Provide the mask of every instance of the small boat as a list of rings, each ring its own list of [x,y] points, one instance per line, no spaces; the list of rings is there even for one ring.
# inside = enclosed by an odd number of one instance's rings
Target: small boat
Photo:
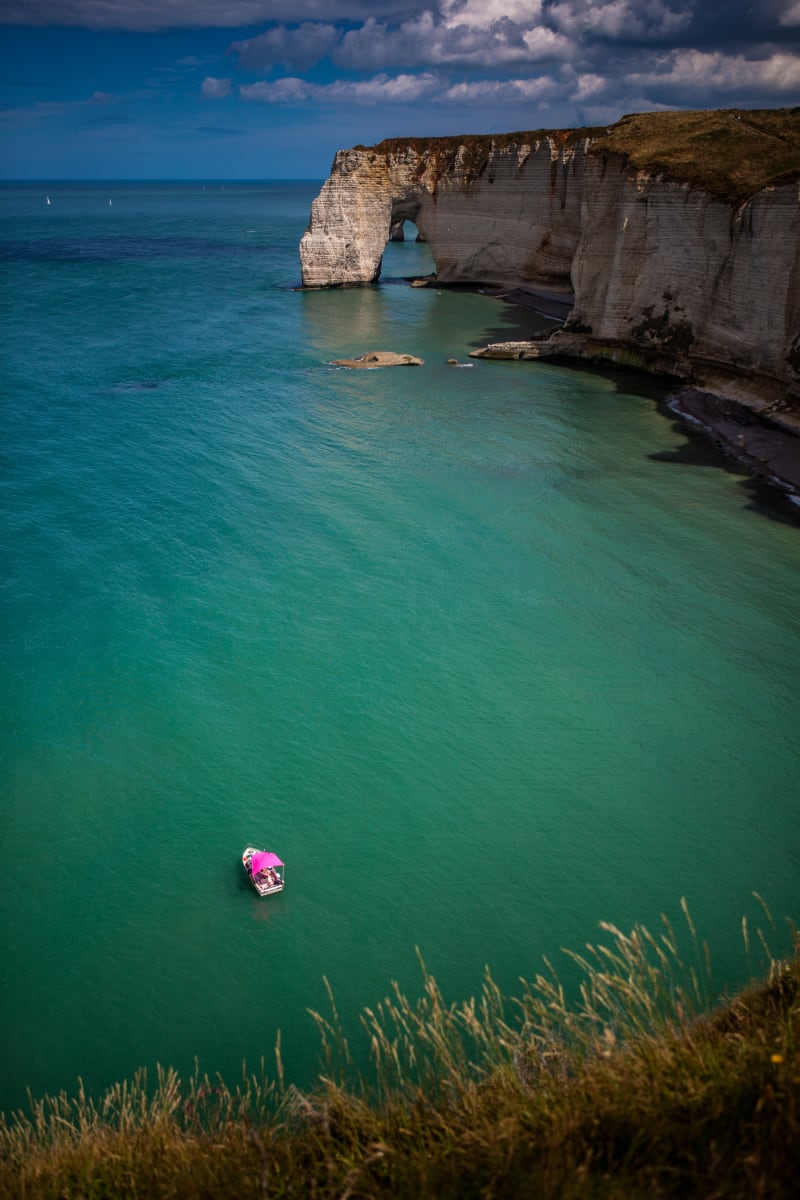
[[[284,886],[285,865],[279,857],[273,853],[248,845],[242,853],[242,863],[245,871],[259,895],[263,896],[272,894],[282,891]]]
[[[48,205],[48,206],[52,204],[52,202],[49,196],[47,196],[46,199],[46,205]]]

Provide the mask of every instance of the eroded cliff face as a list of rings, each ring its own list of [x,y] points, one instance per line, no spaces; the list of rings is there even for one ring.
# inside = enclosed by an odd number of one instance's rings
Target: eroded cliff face
[[[401,220],[412,220],[431,249],[440,283],[570,283],[570,269],[580,238],[586,138],[564,147],[549,138],[530,144],[510,144],[491,150],[479,164],[468,144],[459,146],[445,158],[415,144],[339,151],[330,176],[312,207],[311,222],[300,246],[303,285],[313,288],[370,283],[379,277],[382,256],[392,228]]]
[[[564,352],[591,357],[604,355],[697,379],[734,375],[768,402],[800,401],[800,184],[796,176],[778,180],[742,202],[729,202],[692,183],[671,179],[662,172],[634,170],[624,156],[605,152],[604,131],[564,131],[539,137],[396,142],[338,152],[330,176],[313,205],[310,224],[300,246],[303,285],[313,288],[369,283],[379,277],[381,258],[393,225],[410,218],[430,246],[438,282],[572,289],[575,305],[560,340]]]
[[[800,376],[791,356],[800,334],[800,185],[795,181],[765,189],[741,205],[729,205],[690,185],[628,170],[623,162],[593,157],[582,206],[582,234],[571,269],[576,302],[568,324],[601,342],[614,343],[662,359],[664,366],[704,377],[729,370],[741,376],[760,376],[767,395],[771,382],[777,395],[784,386],[800,398]]]

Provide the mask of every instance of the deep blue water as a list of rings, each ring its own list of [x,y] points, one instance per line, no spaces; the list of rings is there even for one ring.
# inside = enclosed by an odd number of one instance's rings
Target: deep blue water
[[[485,963],[507,991],[564,947],[579,950],[604,918],[622,926],[679,916],[682,895],[710,946],[719,988],[745,979],[740,917],[758,918],[753,890],[764,895],[778,921],[798,913],[800,865],[798,530],[757,509],[745,480],[691,447],[660,406],[661,389],[640,377],[525,363],[446,364],[487,339],[527,329],[534,318],[480,295],[412,289],[397,280],[429,269],[426,246],[389,245],[379,288],[300,293],[297,248],[318,184],[50,185],[0,188],[3,288],[2,511],[2,1054],[0,1109],[83,1079],[96,1089],[155,1061],[237,1075],[270,1052],[280,1027],[288,1076],[304,1083],[314,1072],[319,1046],[306,1008],[324,1008],[327,976],[349,1027],[397,981],[418,992],[417,947],[451,999],[477,989]],[[287,890],[260,901],[241,874],[240,850],[251,839],[287,860]],[[426,359],[420,369],[348,373],[329,360],[373,349],[403,350]]]

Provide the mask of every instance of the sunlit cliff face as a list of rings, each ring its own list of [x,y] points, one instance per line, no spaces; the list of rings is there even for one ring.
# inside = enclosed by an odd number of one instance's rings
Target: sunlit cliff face
[[[606,153],[601,131],[569,131],[561,134],[490,139],[396,141],[338,152],[331,175],[313,205],[310,225],[300,245],[303,284],[311,288],[360,284],[376,281],[393,223],[412,219],[430,247],[439,284],[465,283],[571,289],[575,299],[569,326],[595,341],[632,346],[667,370],[671,362],[700,371],[716,367],[758,378],[765,388],[800,398],[798,335],[800,328],[800,209],[796,179],[765,188],[738,204],[690,181],[670,178],[663,171],[635,169],[622,153]]]
[[[547,138],[533,144],[513,142],[495,147],[472,143],[387,143],[377,148],[359,148],[338,153],[331,176],[313,207],[311,224],[300,246],[304,285],[327,286],[371,282],[379,276],[382,254],[394,223],[411,219],[431,246],[440,282],[543,282],[567,284],[580,235],[580,208],[586,139],[566,148]]]

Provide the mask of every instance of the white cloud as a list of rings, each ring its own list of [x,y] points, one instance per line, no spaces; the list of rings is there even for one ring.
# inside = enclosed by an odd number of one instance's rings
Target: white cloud
[[[547,58],[555,58],[568,57],[572,51],[573,47],[569,40],[545,26],[537,26],[524,32],[523,39],[528,50],[529,61],[535,61]]]
[[[440,82],[437,76],[430,73],[424,73],[419,75],[403,74],[393,77],[379,75],[370,80],[355,83],[339,82],[330,85],[325,89],[328,94],[335,95],[340,91],[343,98],[352,98],[361,103],[374,103],[379,101],[398,102],[414,102],[427,97],[440,88]]]
[[[273,82],[265,81],[260,81],[254,84],[241,86],[239,90],[240,97],[246,100],[253,100],[268,103],[296,103],[306,101],[312,97],[314,86],[297,77],[287,77]]]
[[[534,102],[550,96],[564,87],[548,75],[530,79],[496,80],[486,79],[449,85],[447,80],[432,72],[418,75],[410,74],[389,75],[382,73],[363,81],[338,81],[325,85],[314,84],[297,77],[293,77],[241,86],[239,90],[242,99],[277,104],[295,104],[309,102],[349,105],[369,105],[394,103],[411,104],[421,101],[468,105],[514,102]]]
[[[542,11],[542,0],[440,0],[441,23],[448,28],[453,28],[461,25],[486,29],[498,21],[508,19],[523,27],[528,27],[538,20]]]
[[[417,64],[436,65],[457,64],[495,66],[567,57],[571,48],[568,40],[544,25],[530,24],[527,28],[505,16],[489,20],[491,12],[485,13],[479,25],[471,9],[465,13],[471,20],[457,23],[449,12],[447,22],[437,21],[432,11],[427,10],[394,28],[371,17],[361,27],[346,34],[334,56],[336,63],[351,69],[374,69],[379,67]]]
[[[428,72],[419,75],[401,74],[393,77],[383,74],[361,81],[338,81],[325,85],[314,84],[296,77],[287,77],[273,82],[263,81],[250,85],[242,85],[238,91],[243,99],[282,104],[302,103],[306,101],[339,104],[374,105],[380,103],[413,103],[430,97],[441,89],[442,85],[438,77]]]
[[[800,92],[800,56],[784,53],[776,53],[765,59],[748,59],[741,55],[729,56],[719,52],[706,52],[695,50],[676,50],[660,59],[654,71],[630,74],[627,81],[638,86],[668,86],[693,91],[702,98],[710,91],[735,92],[745,95],[749,92],[782,94]]]
[[[231,90],[231,82],[230,78],[217,78],[208,76],[204,79],[201,86],[202,95],[206,98],[216,99],[224,97],[230,94]]]
[[[583,102],[591,97],[595,97],[605,89],[607,85],[607,81],[604,77],[594,74],[589,73],[577,76],[575,91],[571,94],[571,99],[576,102]]]
[[[516,80],[486,80],[458,83],[446,89],[441,96],[443,101],[454,103],[475,104],[503,103],[524,100],[528,101],[537,100],[555,91],[558,86],[550,76],[542,76],[536,79]]]

